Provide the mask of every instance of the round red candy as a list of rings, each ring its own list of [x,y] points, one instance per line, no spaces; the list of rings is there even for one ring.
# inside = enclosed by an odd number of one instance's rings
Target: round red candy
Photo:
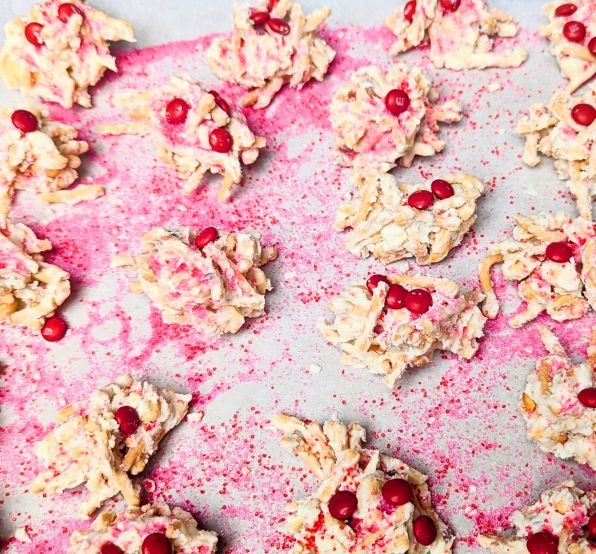
[[[204,248],[208,244],[215,241],[218,237],[218,232],[216,228],[212,227],[207,227],[198,234],[195,239],[195,246],[200,249]]]
[[[577,43],[582,42],[586,35],[586,28],[584,24],[580,22],[576,21],[569,21],[564,25],[563,30],[563,34],[568,41]]]
[[[174,98],[167,104],[166,109],[166,120],[171,124],[180,124],[185,122],[187,118],[190,107],[188,103],[184,100],[180,98]]]
[[[18,129],[24,133],[29,133],[38,130],[39,124],[37,117],[32,113],[26,110],[16,110],[11,117],[12,124]]]
[[[231,110],[229,105],[227,101],[220,96],[218,92],[212,90],[208,92],[214,97],[214,98],[216,105],[225,112],[228,116],[231,114]]]
[[[392,309],[399,309],[403,308],[404,304],[404,300],[407,292],[401,285],[397,284],[390,285],[390,286],[385,299],[385,307]]]
[[[144,538],[142,545],[142,554],[172,554],[173,551],[171,541],[162,533],[153,533]]]
[[[596,109],[589,104],[581,103],[574,106],[571,111],[571,115],[573,119],[578,125],[587,126],[591,125],[596,118]]]
[[[136,432],[141,423],[139,416],[136,410],[129,406],[121,406],[114,414],[119,426],[120,430],[125,437],[132,435]]]
[[[100,548],[100,554],[124,554],[124,551],[112,542],[105,542]]]
[[[547,259],[556,263],[566,263],[571,259],[573,255],[573,251],[571,247],[567,241],[561,241],[552,243],[547,246],[545,254]]]
[[[387,277],[383,275],[378,274],[374,274],[368,278],[366,285],[372,295],[374,290],[380,282],[384,282],[391,286],[391,284]]]
[[[353,514],[357,507],[357,498],[352,492],[346,491],[337,491],[330,499],[328,503],[329,513],[335,518],[341,520],[348,520]]]
[[[403,12],[405,20],[406,19],[410,24],[413,20],[413,19],[417,6],[416,0],[410,0],[405,4]]]
[[[41,36],[41,32],[43,28],[43,25],[33,22],[35,23],[29,23],[25,28],[24,33],[26,38],[28,42],[37,47],[41,47],[44,43]]]
[[[431,187],[432,192],[439,200],[450,198],[455,194],[452,185],[446,181],[441,179],[437,179],[432,182]]]
[[[429,208],[433,205],[434,201],[434,197],[432,192],[425,190],[421,190],[413,193],[409,196],[407,201],[408,205],[412,207],[420,210],[424,210]]]
[[[418,543],[427,546],[431,545],[437,537],[437,531],[435,523],[429,516],[421,515],[413,521],[413,533]]]
[[[399,478],[394,478],[385,482],[382,488],[382,496],[387,503],[396,506],[400,506],[413,500],[413,491],[411,485],[406,480]]]
[[[42,328],[41,333],[42,337],[47,341],[51,342],[55,342],[61,340],[65,335],[68,327],[65,321],[61,318],[57,316],[53,316],[46,320]]]
[[[542,531],[531,535],[527,538],[526,547],[530,554],[557,554],[559,539],[547,531]]]
[[[260,26],[267,22],[269,19],[269,13],[265,12],[257,11],[252,11],[252,12],[249,17],[252,22],[254,26]]]
[[[428,311],[433,304],[432,295],[427,289],[414,289],[407,292],[404,301],[405,307],[412,313],[420,315]]]
[[[596,387],[590,387],[582,390],[578,395],[578,399],[585,407],[592,408],[596,408]]]
[[[591,54],[591,55],[596,57],[596,37],[592,37],[588,43],[588,49]]]
[[[394,115],[398,116],[407,110],[410,104],[410,99],[408,95],[405,91],[398,89],[394,89],[388,92],[384,100],[386,108]]]
[[[62,22],[67,23],[70,18],[74,15],[79,15],[84,17],[84,13],[79,7],[72,3],[64,3],[59,6],[58,11],[58,17]]]
[[[461,1],[462,0],[440,0],[440,3],[442,7],[445,11],[454,12],[460,7]]]
[[[587,525],[589,534],[591,539],[596,541],[596,513],[590,517],[590,518]]]
[[[290,27],[284,20],[277,18],[270,18],[267,23],[268,27],[274,32],[281,35],[288,35],[290,32]]]
[[[577,11],[577,6],[572,3],[566,3],[562,4],[556,8],[554,14],[558,17],[567,17],[571,15]]]
[[[209,142],[211,147],[213,151],[220,153],[228,153],[232,149],[233,141],[232,137],[226,129],[222,128],[214,128],[209,135]]]

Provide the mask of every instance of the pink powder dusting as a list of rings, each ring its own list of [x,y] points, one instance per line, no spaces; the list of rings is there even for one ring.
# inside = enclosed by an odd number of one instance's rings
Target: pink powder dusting
[[[0,431],[2,447],[0,517],[12,527],[27,526],[33,545],[10,542],[15,552],[64,552],[71,530],[87,525],[74,518],[81,491],[68,492],[53,499],[32,497],[26,489],[38,469],[31,447],[51,427],[55,409],[83,397],[123,371],[193,393],[193,411],[206,412],[202,423],[185,423],[164,440],[162,448],[141,478],[155,481],[155,491],[146,492],[146,500],[163,500],[191,509],[201,524],[220,532],[225,553],[285,552],[291,543],[277,528],[289,499],[310,493],[316,484],[299,462],[281,452],[267,422],[280,409],[305,417],[322,418],[333,415],[365,422],[374,445],[429,473],[436,508],[458,533],[461,552],[474,547],[476,534],[501,528],[512,510],[534,500],[539,490],[571,476],[584,486],[595,473],[543,454],[526,442],[524,423],[515,406],[533,360],[544,353],[534,324],[515,331],[507,326],[508,314],[487,325],[479,354],[469,363],[444,355],[429,367],[410,372],[392,393],[364,370],[338,366],[339,353],[324,344],[313,324],[324,312],[325,302],[348,284],[382,268],[374,260],[358,261],[347,252],[332,225],[334,211],[347,189],[348,172],[334,167],[327,107],[334,89],[352,69],[371,63],[384,63],[392,37],[385,29],[348,27],[324,33],[339,54],[325,83],[308,85],[299,93],[285,89],[267,111],[246,111],[252,130],[268,139],[268,147],[254,168],[248,168],[243,189],[225,206],[215,201],[217,187],[208,182],[192,196],[182,196],[175,173],[155,159],[151,145],[139,137],[100,137],[96,125],[126,119],[107,101],[114,91],[160,84],[176,73],[206,74],[204,52],[212,36],[135,51],[118,56],[119,75],[110,75],[95,92],[95,109],[67,111],[51,106],[54,118],[77,126],[94,151],[86,157],[83,181],[106,184],[108,194],[100,200],[71,207],[42,208],[32,198],[20,194],[14,216],[32,225],[39,235],[52,241],[55,250],[46,258],[72,273],[73,295],[61,312],[72,327],[64,340],[54,345],[43,342],[38,333],[3,327],[0,397],[4,415]],[[152,226],[172,224],[260,230],[266,243],[278,245],[281,257],[268,268],[277,290],[269,296],[267,316],[249,323],[240,335],[214,341],[190,328],[164,325],[145,297],[128,294],[128,272],[108,269],[115,252],[137,251],[140,237]],[[417,161],[404,179],[422,179],[450,171],[469,171],[486,180],[490,187],[476,228],[446,262],[423,272],[446,276],[465,275],[466,285],[476,286],[475,267],[490,243],[510,232],[511,220],[498,209],[509,203],[508,212],[539,209],[541,198],[521,194],[532,173],[519,162],[522,145],[510,132],[537,91],[514,84],[512,70],[498,73],[508,105],[487,92],[492,73],[459,74],[435,71],[424,56],[420,62],[445,98],[463,98],[466,116],[462,124],[440,131],[448,146],[445,155]],[[554,327],[572,353],[583,355],[593,316],[564,325],[540,318]],[[553,175],[548,189],[560,205],[572,206],[568,193]],[[517,303],[513,290],[497,276],[499,298]],[[220,84],[214,87],[226,98],[238,100],[241,90]],[[303,369],[315,360],[327,361],[318,379]],[[533,45],[536,39],[523,32],[517,41]],[[517,69],[529,84],[530,68]]]

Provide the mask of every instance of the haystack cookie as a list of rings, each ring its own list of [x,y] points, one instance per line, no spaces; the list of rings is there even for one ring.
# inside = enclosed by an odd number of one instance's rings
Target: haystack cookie
[[[478,536],[479,545],[497,554],[525,554],[588,554],[594,551],[594,541],[596,537],[596,490],[585,491],[574,486],[574,481],[565,481],[558,486],[543,492],[536,503],[512,514],[510,521],[515,528],[513,535],[507,537],[493,536]]]
[[[48,240],[41,240],[36,237],[33,231],[21,223],[14,224],[8,221],[7,227],[0,232],[0,320],[14,325],[25,326],[35,329],[41,329],[46,319],[53,315],[56,309],[63,304],[70,294],[70,277],[67,272],[52,264],[44,262],[42,254],[53,247]]]
[[[540,29],[540,34],[550,41],[550,50],[556,58],[562,74],[569,82],[567,90],[572,93],[596,75],[596,19],[594,15],[595,6],[593,0],[578,0],[571,2],[559,0],[545,4],[544,10],[549,19],[549,24]]]
[[[243,98],[243,104],[259,108],[266,108],[284,84],[299,90],[312,79],[322,81],[336,52],[322,39],[316,35],[318,29],[331,13],[329,8],[319,9],[308,16],[304,15],[301,5],[290,0],[259,0],[257,7],[252,8],[245,2],[234,7],[234,28],[232,36],[215,38],[207,52],[207,57],[211,68],[220,79],[239,85],[251,91]]]
[[[130,90],[114,95],[113,101],[116,106],[127,110],[135,122],[124,124],[106,124],[98,126],[101,133],[113,135],[126,134],[150,135],[158,151],[158,155],[165,163],[174,166],[180,177],[185,180],[181,190],[185,194],[190,194],[198,188],[207,173],[223,175],[223,179],[218,195],[219,201],[225,201],[231,196],[233,189],[243,181],[242,164],[247,165],[254,163],[258,157],[259,151],[266,143],[265,139],[254,135],[248,126],[245,116],[215,91],[207,91],[198,83],[175,77],[166,86],[144,90]]]
[[[517,67],[527,59],[527,52],[520,48],[494,53],[494,37],[507,38],[514,37],[518,31],[518,24],[506,13],[497,9],[490,9],[484,0],[410,0],[387,18],[386,25],[397,38],[391,50],[392,54],[396,55],[417,46],[428,38],[430,42],[430,59],[436,67],[456,70],[477,69],[492,67]]]
[[[450,351],[465,359],[470,359],[478,349],[477,339],[483,336],[483,328],[486,320],[477,305],[485,298],[478,290],[462,293],[458,284],[448,279],[393,274],[388,276],[374,275],[368,279],[366,286],[358,284],[353,285],[329,303],[330,317],[319,321],[318,326],[325,339],[345,353],[341,361],[348,365],[365,365],[373,374],[382,374],[387,385],[391,388],[409,366],[422,366],[431,362],[434,352],[439,349]]]
[[[107,69],[117,71],[114,57],[110,55],[109,42],[123,41],[134,42],[133,28],[125,21],[112,18],[86,4],[84,0],[67,1],[59,0],[49,0],[33,6],[27,15],[11,21],[6,27],[6,40],[0,55],[0,75],[8,86],[19,90],[26,96],[56,102],[69,109],[76,103],[86,108],[92,106],[89,88],[97,84]]]
[[[70,190],[65,190],[73,184],[78,177],[77,169],[81,166],[80,156],[88,151],[88,143],[77,139],[78,132],[74,127],[49,120],[47,110],[42,109],[20,110],[13,111],[5,108],[0,113],[0,227],[6,227],[15,190],[24,190],[39,195],[42,201],[49,203],[65,202],[74,203],[97,198],[105,193],[103,187],[96,185],[82,185]]]
[[[437,104],[438,94],[431,86],[420,68],[408,69],[405,64],[394,64],[386,72],[375,66],[367,66],[351,73],[347,81],[335,93],[330,108],[330,121],[337,136],[336,143],[339,150],[339,163],[345,166],[355,167],[363,170],[388,171],[395,166],[398,160],[403,167],[410,167],[415,155],[430,156],[443,150],[444,142],[438,138],[439,122],[452,123],[461,120],[461,106],[456,100],[450,100],[442,104]]]
[[[124,374],[114,382],[94,392],[87,401],[79,401],[61,410],[58,415],[58,425],[35,446],[35,454],[47,469],[38,475],[31,485],[31,492],[51,495],[84,484],[90,494],[81,507],[80,515],[88,518],[108,499],[120,493],[131,506],[139,506],[139,488],[131,482],[130,475],[137,475],[143,470],[149,459],[156,451],[162,438],[182,421],[186,414],[191,395],[178,394],[170,389],[159,389],[147,382],[134,380],[130,375]]]
[[[480,264],[480,281],[486,297],[482,312],[491,319],[496,317],[499,307],[489,272],[494,264],[503,263],[503,274],[507,280],[518,281],[518,294],[526,304],[525,309],[510,320],[510,326],[517,328],[534,319],[544,311],[557,321],[582,318],[591,307],[596,310],[596,225],[581,217],[574,219],[564,213],[560,212],[554,215],[544,214],[528,217],[517,214],[513,217],[517,224],[513,232],[513,238],[491,246],[488,257]]]
[[[113,267],[131,267],[137,270],[139,279],[131,285],[134,292],[145,293],[162,313],[163,322],[190,325],[209,335],[238,332],[246,320],[264,315],[266,291],[271,290],[271,282],[260,268],[278,256],[274,247],[263,248],[258,238],[246,233],[229,233],[209,227],[198,233],[188,228],[154,228],[142,238],[141,254],[137,256],[119,255],[114,260]]]
[[[463,174],[444,177],[418,185],[399,184],[392,175],[387,173],[366,172],[354,175],[355,191],[349,203],[340,206],[336,214],[336,226],[340,229],[349,229],[346,238],[346,246],[355,255],[364,258],[371,255],[386,264],[414,256],[419,264],[430,264],[443,260],[455,246],[461,243],[463,237],[476,220],[476,201],[483,193],[485,185],[475,177]]]
[[[199,529],[192,514],[178,507],[171,508],[164,503],[155,503],[136,508],[132,508],[120,513],[104,512],[95,520],[89,532],[76,531],[71,536],[69,554],[127,554],[155,552],[177,554],[216,554],[218,538],[216,533]]]
[[[357,422],[347,426],[337,421],[327,421],[322,427],[318,422],[304,421],[279,413],[273,420],[274,426],[284,432],[281,446],[301,459],[320,482],[318,489],[309,497],[292,502],[288,507],[289,514],[285,523],[286,530],[295,540],[292,554],[330,553],[345,554],[359,552],[370,554],[419,553],[451,553],[454,537],[433,509],[425,475],[410,467],[400,460],[363,447],[366,440],[366,431]]]
[[[569,358],[555,335],[543,325],[540,329],[541,339],[549,354],[537,361],[536,370],[529,375],[520,406],[521,411],[526,421],[529,438],[537,442],[541,449],[564,459],[573,458],[579,463],[586,463],[596,470],[596,326],[592,331],[586,362],[575,364]]]

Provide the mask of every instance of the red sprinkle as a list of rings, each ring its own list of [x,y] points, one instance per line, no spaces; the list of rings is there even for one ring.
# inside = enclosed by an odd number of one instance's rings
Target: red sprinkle
[[[249,17],[252,22],[254,26],[260,26],[267,22],[269,19],[269,14],[270,13],[253,10],[250,15]]]
[[[571,115],[574,121],[578,124],[583,126],[587,126],[591,125],[596,118],[596,109],[589,104],[581,103],[574,106],[571,111]]]
[[[429,208],[433,205],[434,201],[433,193],[429,191],[425,190],[420,190],[413,193],[409,196],[407,200],[407,204],[412,207],[420,210],[424,210]]]
[[[440,3],[442,7],[445,11],[455,12],[460,6],[461,2],[461,0],[440,0]]]
[[[232,149],[233,141],[232,137],[226,129],[222,128],[214,128],[209,135],[209,142],[212,149],[213,150],[219,153],[228,153]]]
[[[348,520],[353,514],[357,507],[357,497],[351,492],[343,490],[345,491],[337,491],[330,499],[328,503],[329,513],[335,518],[339,520]]]
[[[267,11],[270,12],[275,8],[279,1],[280,0],[269,0],[268,3],[267,7]]]
[[[588,526],[588,530],[590,537],[594,540],[596,540],[596,513],[595,512],[590,518],[587,525]]]
[[[12,124],[19,130],[24,133],[28,133],[32,132],[37,131],[39,127],[39,123],[37,118],[34,114],[29,111],[25,110],[16,110],[11,117]]]
[[[394,478],[385,482],[382,488],[382,496],[387,503],[395,506],[399,506],[407,503],[413,501],[413,491],[411,485],[406,480],[399,478]]]
[[[414,289],[407,292],[404,301],[405,307],[411,312],[419,315],[427,312],[433,304],[432,295],[427,289]]]
[[[578,399],[585,407],[592,408],[596,408],[596,387],[590,387],[582,390],[578,395]]]
[[[410,24],[413,20],[413,19],[417,6],[416,0],[410,0],[405,4],[403,12],[405,20],[406,19]]]
[[[127,437],[134,434],[140,425],[141,423],[139,416],[136,410],[129,406],[122,406],[115,411],[115,418],[124,437]]]
[[[198,249],[202,249],[208,244],[218,239],[218,232],[216,228],[212,227],[207,227],[202,230],[195,238],[195,245]]]
[[[385,300],[385,307],[392,309],[400,309],[404,307],[404,301],[407,291],[401,285],[397,284],[391,284],[387,293]]]
[[[431,187],[432,193],[439,199],[446,199],[452,197],[454,194],[454,190],[451,184],[444,180],[440,179],[437,179],[432,182]]]
[[[526,547],[530,554],[557,554],[559,539],[547,531],[542,531],[531,535],[527,538]]]
[[[29,23],[25,28],[24,33],[27,40],[33,45],[37,47],[41,47],[44,43],[41,36],[41,32],[43,28],[43,25],[33,22],[35,23]]]
[[[373,328],[373,332],[376,334],[381,334],[384,330],[382,326],[383,325],[378,324]]]
[[[112,542],[105,542],[100,548],[100,554],[124,554],[124,551]]]
[[[557,7],[554,13],[555,16],[560,17],[566,17],[571,15],[577,11],[577,6],[572,3],[565,3]]]
[[[70,18],[74,15],[79,15],[84,18],[84,13],[82,9],[72,3],[64,3],[59,6],[58,11],[58,17],[62,22],[67,23]]]
[[[586,35],[586,28],[584,24],[580,22],[576,21],[569,21],[564,25],[563,30],[563,34],[569,41],[578,43],[583,41]]]
[[[393,89],[387,94],[384,100],[386,108],[390,111],[393,115],[398,116],[409,108],[410,104],[410,99],[408,95],[405,91],[398,89]]]
[[[592,37],[589,42],[588,45],[588,50],[590,51],[591,55],[596,57],[596,37]]]
[[[180,98],[174,98],[167,104],[166,109],[166,120],[171,124],[181,124],[185,122],[187,118],[190,107],[188,103],[184,100]]]
[[[142,541],[142,554],[172,554],[173,551],[171,541],[162,533],[155,532],[149,535]]]
[[[274,32],[281,35],[288,35],[290,32],[290,27],[284,20],[277,18],[270,18],[267,23],[267,26]]]
[[[413,525],[413,533],[417,541],[424,546],[428,546],[432,544],[436,538],[437,534],[436,525],[430,516],[422,515],[414,520]]]
[[[561,241],[552,243],[547,246],[545,254],[547,259],[556,263],[566,263],[571,259],[573,255],[573,251],[571,247],[567,241]]]
[[[46,320],[42,328],[41,333],[42,337],[47,341],[52,342],[56,342],[60,340],[64,337],[66,332],[68,328],[66,322],[61,318],[57,316],[53,316]]]
[[[222,98],[218,92],[213,90],[208,91],[214,98],[216,105],[225,112],[228,116],[231,115],[231,110],[229,105],[227,101],[226,100]]]

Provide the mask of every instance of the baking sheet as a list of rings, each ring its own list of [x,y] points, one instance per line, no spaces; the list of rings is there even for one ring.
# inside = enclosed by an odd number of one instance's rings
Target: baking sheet
[[[339,352],[325,343],[313,324],[326,313],[325,302],[351,283],[383,268],[378,262],[353,258],[333,228],[333,212],[349,189],[348,173],[332,163],[333,138],[327,119],[327,106],[333,91],[351,69],[370,63],[387,64],[392,36],[381,24],[397,2],[330,0],[333,13],[324,33],[339,55],[325,83],[309,85],[300,93],[285,90],[265,112],[247,112],[251,126],[269,141],[267,152],[247,173],[246,183],[231,203],[221,205],[215,200],[217,185],[212,181],[189,198],[181,195],[175,175],[154,159],[150,144],[138,137],[100,137],[97,123],[123,121],[124,115],[110,107],[109,98],[117,89],[147,87],[184,72],[238,98],[238,90],[219,84],[206,65],[204,52],[212,34],[231,30],[231,2],[95,0],[94,5],[133,22],[139,41],[134,47],[118,47],[120,75],[107,78],[95,91],[95,109],[67,111],[51,106],[54,117],[77,126],[94,150],[84,161],[83,181],[107,185],[105,198],[73,207],[42,207],[35,198],[21,192],[13,214],[55,245],[48,259],[71,272],[74,292],[62,312],[71,329],[63,342],[46,344],[37,333],[3,327],[0,332],[0,487],[0,536],[9,552],[64,552],[71,530],[89,525],[75,518],[82,491],[69,492],[50,499],[31,495],[26,488],[38,469],[31,447],[51,427],[56,413],[65,404],[84,397],[125,370],[153,382],[193,393],[193,411],[205,414],[201,422],[185,422],[167,437],[140,480],[147,479],[145,500],[162,500],[191,509],[202,525],[220,533],[222,553],[284,552],[285,536],[276,529],[289,499],[309,494],[315,484],[298,461],[280,449],[268,419],[279,410],[313,419],[339,418],[365,424],[371,445],[397,456],[429,475],[436,510],[459,536],[456,552],[479,552],[474,536],[503,526],[512,510],[534,501],[541,490],[571,477],[582,487],[595,482],[593,470],[547,456],[525,439],[525,424],[517,410],[518,397],[536,358],[544,353],[536,332],[539,322],[553,325],[572,354],[583,355],[593,318],[556,325],[545,317],[519,331],[508,328],[507,319],[518,304],[513,288],[502,283],[497,293],[507,302],[498,320],[489,323],[479,353],[470,363],[439,355],[431,366],[408,372],[393,392],[365,370],[341,365]],[[420,63],[445,98],[460,97],[466,114],[461,124],[441,129],[448,146],[442,155],[417,161],[411,170],[399,170],[399,179],[411,181],[462,169],[490,183],[473,231],[446,261],[420,273],[451,277],[477,287],[477,265],[491,243],[510,233],[512,213],[575,208],[549,159],[533,170],[521,164],[522,140],[512,134],[515,124],[531,103],[547,100],[562,81],[545,43],[534,34],[544,21],[540,1],[493,1],[492,5],[508,10],[523,26],[517,42],[530,51],[530,58],[521,69],[457,73],[434,69],[422,50],[401,57],[409,63]],[[152,226],[173,224],[258,230],[280,249],[280,258],[268,268],[276,290],[268,296],[268,314],[235,336],[212,341],[189,328],[163,325],[146,298],[128,292],[129,273],[108,267],[113,253],[138,249],[140,236]],[[2,1],[1,24],[26,11],[31,2]],[[19,95],[0,86],[1,104],[22,105]],[[25,527],[33,542],[27,545],[10,538],[18,527]],[[321,6],[316,0],[303,1],[306,11]],[[488,92],[494,82],[503,90]],[[122,501],[107,503],[122,509]],[[402,262],[394,270],[409,268]]]

